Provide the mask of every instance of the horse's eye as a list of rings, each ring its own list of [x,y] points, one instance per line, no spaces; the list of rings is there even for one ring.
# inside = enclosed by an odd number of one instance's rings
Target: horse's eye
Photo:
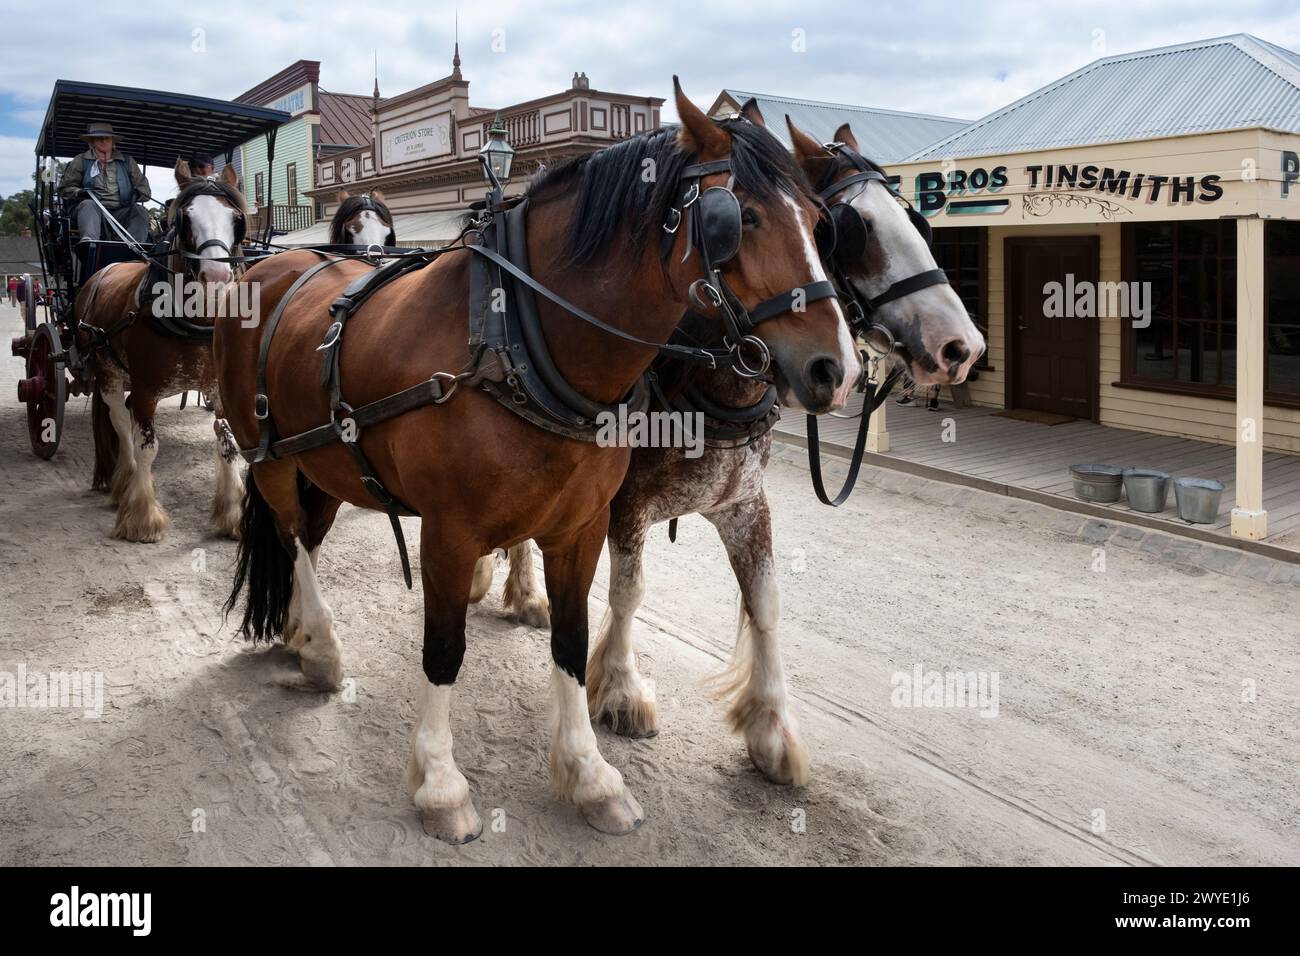
[[[746,207],[742,212],[742,225],[748,228],[753,228],[759,226],[759,218],[752,208]]]

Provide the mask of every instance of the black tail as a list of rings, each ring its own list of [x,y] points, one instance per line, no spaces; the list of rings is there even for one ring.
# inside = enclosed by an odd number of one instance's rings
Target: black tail
[[[94,464],[91,487],[95,490],[105,490],[109,489],[116,466],[119,452],[118,445],[118,437],[111,421],[109,410],[102,397],[100,386],[97,382],[92,389],[92,427],[94,450]]]
[[[240,632],[255,641],[270,640],[284,631],[293,585],[293,560],[281,541],[276,525],[274,513],[260,491],[250,469],[246,479],[246,491],[237,552],[235,577],[231,593],[224,606],[224,612],[227,617],[236,606],[242,592],[247,591]]]

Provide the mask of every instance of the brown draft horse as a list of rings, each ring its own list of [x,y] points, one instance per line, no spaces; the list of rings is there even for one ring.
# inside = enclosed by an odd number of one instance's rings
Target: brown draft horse
[[[454,762],[451,727],[452,688],[465,654],[465,614],[478,558],[532,537],[542,549],[551,613],[551,784],[557,795],[576,804],[592,827],[621,834],[638,826],[644,814],[617,770],[601,757],[588,712],[585,678],[588,639],[587,596],[608,528],[610,504],[626,473],[630,450],[563,438],[528,423],[479,390],[466,388],[439,407],[427,406],[365,429],[356,437],[383,486],[421,515],[420,567],[425,603],[423,666],[426,676],[406,779],[428,831],[451,843],[471,840],[482,830],[465,778]],[[533,276],[559,295],[645,341],[666,342],[688,305],[688,288],[704,271],[680,229],[666,258],[660,258],[660,240],[688,164],[730,159],[735,193],[742,203],[743,241],[727,272],[732,290],[747,306],[825,275],[812,240],[819,211],[785,148],[765,130],[738,121],[714,122],[674,87],[682,129],[648,132],[553,169],[529,186],[528,244]],[[300,455],[258,462],[250,467],[231,607],[247,589],[243,629],[257,638],[282,633],[307,677],[333,687],[342,679],[341,647],[314,572],[319,548],[342,502],[374,509],[349,449],[337,442]],[[356,312],[342,347],[341,376],[346,400],[355,408],[427,379],[432,373],[467,368],[470,251],[455,251],[383,287]],[[266,363],[266,396],[278,435],[293,435],[331,421],[329,400],[320,385],[317,347],[331,322],[328,305],[367,266],[347,261],[314,276],[285,308]],[[819,412],[842,406],[861,371],[838,303],[831,297],[764,321],[758,332],[772,354],[775,383],[786,401]],[[562,376],[584,395],[606,404],[619,401],[647,369],[657,350],[619,340],[538,298],[543,329]],[[229,321],[218,325],[215,344],[221,395],[235,436],[245,449],[258,443],[255,395],[261,332]],[[277,255],[252,267],[240,281],[261,284],[263,306],[272,310],[297,278],[321,259],[305,250]],[[700,189],[729,183],[726,171],[702,175]]]
[[[167,219],[176,232],[166,258],[167,270],[150,277],[169,284],[169,292],[151,301],[142,301],[140,287],[152,263],[116,263],[96,272],[77,293],[77,320],[99,331],[87,334],[94,377],[92,416],[95,447],[93,489],[108,489],[118,510],[112,536],[130,541],[157,542],[170,522],[156,495],[151,468],[159,448],[153,420],[159,400],[191,389],[215,396],[216,386],[208,313],[234,275],[228,258],[238,255],[248,212],[233,167],[227,166],[217,180],[191,176],[189,164],[182,160],[174,168],[179,191]],[[236,450],[219,446],[211,523],[216,532],[233,537],[238,533],[242,503]],[[191,335],[175,335],[150,319],[162,312],[190,329]],[[192,297],[175,296],[175,278],[181,278]]]
[[[621,734],[642,738],[658,731],[654,685],[639,672],[632,625],[643,595],[642,557],[647,534],[655,524],[695,512],[713,524],[727,551],[741,594],[736,644],[730,665],[712,684],[728,702],[727,721],[745,740],[752,763],[773,782],[801,785],[808,781],[807,757],[789,701],[777,637],[779,600],[770,515],[763,479],[772,440],[771,433],[738,448],[708,447],[699,458],[689,458],[684,448],[634,448],[625,481],[611,505],[609,601],[587,669],[587,689],[591,716]],[[887,360],[904,363],[918,384],[961,382],[983,350],[984,342],[952,288],[944,284],[923,289],[878,308],[871,320],[886,327],[898,346]],[[933,256],[893,194],[879,181],[850,186],[843,195],[871,227],[861,262],[846,265],[846,274],[864,301],[881,294],[894,282],[936,268]],[[544,627],[547,601],[535,584],[530,545],[512,547],[503,605],[509,615]],[[790,124],[792,143],[800,166],[819,191],[857,172],[856,168]],[[695,386],[715,404],[735,408],[750,407],[762,397],[764,385],[705,370],[696,373]],[[836,132],[835,140],[861,152],[847,123]],[[741,114],[760,125],[763,118],[751,100]],[[493,558],[481,561],[480,578],[490,585]]]
[[[330,244],[352,244],[364,246],[396,246],[396,241],[392,215],[385,202],[385,198],[381,190],[374,190],[364,195],[352,196],[345,190],[340,190],[336,198],[340,204],[331,221],[329,240]]]

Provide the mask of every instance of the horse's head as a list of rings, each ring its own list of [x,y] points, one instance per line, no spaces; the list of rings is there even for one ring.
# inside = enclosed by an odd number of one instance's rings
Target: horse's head
[[[826,198],[839,234],[834,259],[862,303],[884,296],[867,318],[867,323],[883,326],[894,339],[896,355],[908,365],[910,377],[919,384],[961,383],[986,345],[952,287],[942,281],[912,290],[900,283],[938,268],[930,248],[928,223],[895,193],[878,166],[863,158],[848,123],[837,129],[834,143],[825,147],[788,122],[795,157],[818,193]],[[858,213],[861,223],[839,219],[837,204],[845,203]],[[852,178],[853,182],[837,188],[837,184]]]
[[[365,246],[396,246],[396,240],[392,215],[385,203],[382,192],[375,190],[366,195],[352,196],[345,190],[341,190],[337,198],[340,205],[331,222],[330,233],[330,242],[334,244],[353,244]]]
[[[675,207],[683,207],[679,229],[695,249],[677,244],[668,266],[675,287],[691,287],[692,308],[721,321],[729,345],[739,348],[739,357],[750,370],[761,371],[776,384],[782,404],[818,413],[842,407],[861,374],[861,364],[816,247],[814,235],[820,210],[802,175],[781,143],[765,128],[755,110],[753,116],[714,121],[691,103],[675,80],[676,105],[682,125],[678,137],[679,149],[690,157],[680,177]]]
[[[239,256],[239,246],[246,232],[248,213],[244,198],[237,188],[238,179],[233,167],[226,165],[219,176],[211,178],[193,176],[188,161],[179,160],[175,168],[175,177],[180,191],[172,203],[169,221],[176,231],[176,249],[185,257],[187,274],[192,270],[202,282],[221,285],[231,282],[235,278],[230,258]]]

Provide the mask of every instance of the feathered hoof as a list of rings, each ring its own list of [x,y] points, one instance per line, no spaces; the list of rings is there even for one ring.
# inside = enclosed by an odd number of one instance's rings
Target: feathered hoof
[[[161,540],[170,522],[168,515],[162,507],[155,502],[141,508],[134,508],[124,505],[119,508],[112,534],[113,538],[140,543],[155,543]]]
[[[471,842],[479,837],[482,831],[482,822],[471,800],[467,799],[454,807],[424,809],[420,810],[423,827],[426,834],[450,845],[461,845]]]
[[[624,787],[620,792],[602,800],[579,805],[579,810],[589,825],[600,832],[611,835],[625,835],[637,829],[645,819],[645,814],[635,797]]]
[[[809,758],[806,748],[780,720],[776,713],[771,713],[769,725],[762,730],[747,733],[746,738],[748,753],[752,763],[768,780],[778,785],[793,786],[805,786],[809,779]]]
[[[214,505],[211,516],[211,527],[216,534],[234,540],[238,539],[242,516],[242,508],[240,504],[230,505]]]
[[[508,619],[527,626],[540,629],[548,629],[550,625],[550,603],[546,595],[538,593],[532,595],[525,599],[511,600],[508,594],[505,600],[505,611]]]
[[[299,662],[304,677],[316,688],[322,691],[330,692],[339,690],[343,683],[343,670],[341,660],[337,654],[330,653],[315,655],[311,653],[311,644],[301,646],[299,653]]]

